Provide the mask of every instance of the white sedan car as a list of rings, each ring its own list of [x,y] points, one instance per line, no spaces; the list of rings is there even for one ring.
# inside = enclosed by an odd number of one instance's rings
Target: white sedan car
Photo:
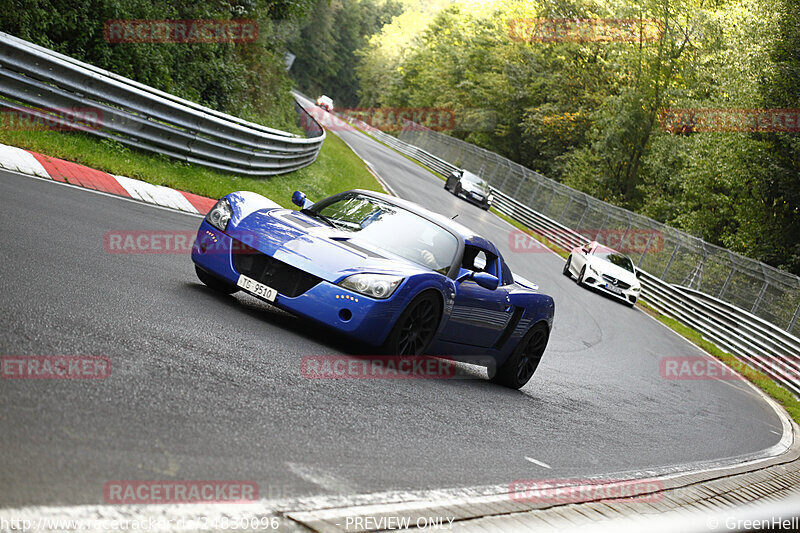
[[[563,271],[564,275],[570,277],[577,276],[577,283],[582,286],[600,290],[616,298],[633,307],[639,295],[641,288],[633,263],[626,255],[604,246],[594,241],[586,245],[573,249],[568,258]]]

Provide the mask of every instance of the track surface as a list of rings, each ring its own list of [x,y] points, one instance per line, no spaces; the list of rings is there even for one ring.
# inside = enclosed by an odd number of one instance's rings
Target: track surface
[[[263,498],[502,484],[525,478],[557,479],[649,469],[756,454],[779,441],[780,419],[749,387],[734,381],[666,381],[659,376],[660,357],[697,355],[701,352],[642,313],[582,289],[561,275],[563,260],[550,253],[513,253],[508,246],[509,225],[444,191],[440,179],[360,133],[341,134],[404,197],[451,216],[497,242],[513,269],[536,283],[556,300],[556,323],[546,355],[533,380],[519,392],[490,385],[479,368],[473,380],[307,380],[299,374],[301,356],[346,353],[349,343],[244,294],[220,297],[197,282],[188,255],[114,255],[104,252],[103,239],[106,230],[195,229],[199,218],[0,171],[2,237],[0,351],[4,355],[106,355],[114,362],[111,378],[95,381],[0,380],[0,506],[102,503],[104,482],[129,479],[236,479],[257,481]],[[546,469],[525,457],[550,465]]]

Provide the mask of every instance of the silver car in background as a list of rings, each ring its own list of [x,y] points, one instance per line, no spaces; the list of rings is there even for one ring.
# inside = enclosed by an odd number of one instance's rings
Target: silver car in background
[[[479,176],[464,169],[457,169],[448,176],[445,183],[444,188],[456,195],[470,202],[480,206],[483,210],[488,210],[491,206],[493,199],[488,183]]]

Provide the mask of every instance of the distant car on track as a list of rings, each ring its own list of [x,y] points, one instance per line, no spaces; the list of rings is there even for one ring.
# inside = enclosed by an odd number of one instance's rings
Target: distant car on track
[[[371,191],[352,190],[312,203],[298,190],[291,199],[301,210],[285,209],[253,192],[234,192],[220,199],[201,224],[191,253],[198,277],[205,285],[227,294],[243,290],[292,313],[326,325],[391,355],[445,355],[473,362],[476,355],[483,358],[494,381],[513,388],[522,387],[533,375],[545,350],[553,323],[554,299],[539,292],[536,285],[513,274],[494,245],[463,226],[408,201]]]
[[[623,254],[601,244],[596,241],[592,241],[584,246],[577,247],[571,251],[563,270],[563,274],[568,277],[577,276],[577,283],[584,287],[597,289],[633,307],[638,299],[641,288],[636,269],[630,258]]]
[[[329,112],[333,112],[334,108],[333,100],[329,97],[325,95],[321,95],[323,96],[318,97],[316,101],[316,105],[321,108]]]
[[[483,210],[488,210],[491,206],[493,199],[488,183],[480,177],[464,169],[457,169],[450,174],[445,183],[444,188],[456,195],[470,202],[480,206]]]

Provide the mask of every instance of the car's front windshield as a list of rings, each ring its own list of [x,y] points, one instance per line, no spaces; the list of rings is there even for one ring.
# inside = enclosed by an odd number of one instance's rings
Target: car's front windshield
[[[605,260],[634,274],[635,270],[631,260],[626,256],[614,251],[597,251],[595,255],[600,258]]]
[[[380,199],[361,194],[354,193],[328,201],[323,201],[312,207],[311,211],[322,215],[339,229],[353,233],[351,239],[355,242],[382,249],[435,271],[446,275],[454,261],[458,246],[458,240],[453,234],[436,224],[412,212]]]
[[[462,178],[462,181],[470,184],[484,191],[488,191],[488,184],[484,180],[477,176],[473,174],[465,172]]]

